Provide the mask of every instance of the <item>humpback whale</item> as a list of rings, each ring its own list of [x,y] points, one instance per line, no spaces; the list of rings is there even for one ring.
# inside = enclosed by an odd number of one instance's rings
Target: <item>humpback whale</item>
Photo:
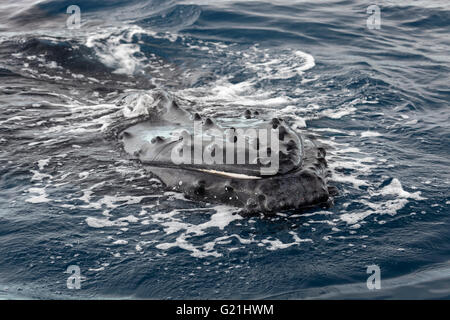
[[[312,138],[294,131],[285,120],[278,118],[266,119],[257,111],[248,110],[240,117],[208,117],[192,111],[190,104],[159,90],[154,90],[146,94],[131,94],[124,97],[116,103],[124,108],[115,114],[113,123],[108,130],[116,139],[121,149],[128,158],[136,160],[147,170],[159,178],[168,189],[184,193],[187,198],[208,203],[222,203],[242,208],[243,213],[272,212],[288,209],[300,209],[321,204],[330,205],[336,188],[327,186],[330,173],[327,166],[325,149],[316,145]]]

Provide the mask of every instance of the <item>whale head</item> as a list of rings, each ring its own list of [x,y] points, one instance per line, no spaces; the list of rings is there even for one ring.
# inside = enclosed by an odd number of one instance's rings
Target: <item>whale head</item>
[[[168,189],[184,193],[187,197],[199,201],[228,204],[242,208],[246,212],[272,212],[287,209],[297,209],[329,202],[331,198],[327,182],[330,175],[325,158],[326,154],[324,149],[317,146],[312,139],[301,135],[291,128],[285,120],[278,118],[265,119],[256,111],[246,110],[242,116],[231,118],[219,117],[215,118],[207,117],[181,106],[182,102],[161,91],[156,91],[146,95],[127,96],[122,102],[125,106],[122,112],[123,119],[114,131],[121,146],[129,158],[137,160],[150,172],[158,177]]]

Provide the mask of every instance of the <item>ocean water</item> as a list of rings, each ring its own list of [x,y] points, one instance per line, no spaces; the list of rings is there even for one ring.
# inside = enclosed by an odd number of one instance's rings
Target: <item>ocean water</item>
[[[450,127],[449,122],[450,5],[448,1],[301,1],[275,0],[267,1],[57,0],[35,1],[20,0],[0,5],[0,298],[72,299],[135,298],[166,299],[435,298],[450,298],[450,256],[449,175]],[[189,201],[180,194],[164,191],[159,181],[148,174],[136,163],[126,160],[113,142],[105,138],[105,129],[112,123],[112,115],[128,106],[115,103],[126,94],[145,94],[154,89],[164,90],[191,103],[200,112],[214,116],[239,116],[247,107],[287,119],[300,131],[313,135],[326,146],[333,184],[340,190],[333,207],[281,212],[271,216],[240,217],[236,208]],[[367,267],[375,264],[380,268],[381,289],[367,289]],[[66,8],[77,4],[81,14],[80,28],[68,29]],[[69,266],[79,266],[81,281],[79,289],[68,289]],[[374,3],[380,10],[379,28],[369,28],[367,8]]]

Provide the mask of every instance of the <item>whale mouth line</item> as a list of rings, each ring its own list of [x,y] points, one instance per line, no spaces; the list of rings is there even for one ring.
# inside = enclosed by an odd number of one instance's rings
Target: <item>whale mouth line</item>
[[[202,168],[198,168],[186,166],[177,166],[173,164],[162,163],[154,162],[143,162],[142,164],[145,166],[163,168],[168,169],[185,170],[190,171],[201,172],[207,174],[214,175],[222,177],[234,179],[249,180],[259,180],[267,178],[272,178],[273,176],[268,177],[252,175],[241,173],[225,171],[210,169]]]
[[[211,169],[195,169],[195,170],[207,173],[223,176],[233,178],[242,179],[255,180],[262,179],[262,177],[260,176],[252,176],[244,174],[237,173],[231,172],[220,171]]]

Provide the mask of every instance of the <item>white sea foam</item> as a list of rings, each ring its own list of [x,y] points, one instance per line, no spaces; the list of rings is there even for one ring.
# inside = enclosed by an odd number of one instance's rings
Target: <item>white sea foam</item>
[[[37,195],[32,196],[24,201],[35,204],[42,203],[46,203],[52,201],[48,198],[48,194],[46,192],[45,188],[32,187],[27,190],[31,193],[35,194]]]
[[[283,249],[285,249],[295,245],[298,245],[302,243],[307,242],[311,243],[314,241],[311,239],[302,239],[294,232],[292,231],[288,233],[292,235],[294,241],[293,242],[285,243],[278,239],[274,239],[270,237],[265,239],[261,240],[260,244],[268,245],[266,246],[267,250],[273,251]]]
[[[157,79],[156,75],[162,74],[163,70],[170,70],[171,66],[164,63],[162,59],[152,55],[146,56],[141,51],[140,45],[142,36],[149,36],[160,39],[166,39],[172,42],[177,39],[180,35],[165,33],[161,33],[153,31],[148,28],[144,29],[136,25],[128,25],[123,27],[110,27],[100,31],[96,31],[89,34],[85,43],[86,46],[94,49],[101,62],[107,66],[114,69],[113,73],[130,75],[137,74],[146,74],[147,67],[151,67],[153,77],[153,81],[158,80],[165,81],[162,77]]]
[[[30,170],[33,174],[31,181],[41,181],[47,178],[49,179],[53,177],[49,174],[44,173],[34,170]]]
[[[78,199],[83,200],[88,200],[89,202],[85,205],[81,205],[80,207],[85,208],[89,208],[100,209],[104,206],[110,209],[114,209],[121,206],[139,203],[145,198],[149,196],[119,196],[105,195],[100,199],[96,201],[89,201],[90,199],[90,193],[86,192],[82,197]]]
[[[111,244],[116,245],[124,245],[128,244],[128,241],[123,239],[118,239],[120,240],[116,240]]]
[[[382,135],[378,132],[374,131],[363,131],[365,132],[361,132],[361,137],[377,137]]]
[[[297,127],[305,127],[305,119],[297,115],[295,111],[298,98],[287,95],[282,87],[273,86],[269,88],[260,88],[259,84],[264,80],[277,80],[290,79],[296,77],[302,77],[304,72],[315,66],[314,57],[302,51],[285,49],[279,50],[262,49],[257,44],[247,49],[242,51],[212,43],[204,43],[211,48],[213,55],[217,55],[217,59],[223,59],[226,64],[233,60],[233,65],[239,65],[241,72],[250,76],[237,83],[232,74],[221,76],[211,82],[199,87],[180,90],[178,94],[188,99],[192,99],[204,106],[203,111],[207,111],[209,107],[219,104],[223,106],[232,105],[235,110],[244,107],[255,107],[264,108],[267,113],[289,113],[296,123]],[[285,111],[278,111],[284,107]]]
[[[130,103],[125,104],[122,110],[124,117],[129,118],[133,118],[144,115],[149,115],[150,111],[155,108],[159,101],[155,101],[152,95],[146,94],[140,94],[137,98]]]
[[[358,200],[359,202],[365,205],[368,209],[363,211],[358,211],[350,213],[347,213],[340,215],[340,219],[350,224],[355,224],[369,216],[374,214],[381,215],[385,214],[394,215],[400,210],[406,206],[410,199],[416,200],[418,201],[427,199],[421,196],[419,191],[412,193],[405,191],[397,178],[393,178],[391,183],[378,190],[369,192],[371,197],[379,196],[383,196],[387,197],[392,196],[396,197],[393,199],[384,199],[381,201],[376,201],[365,199]]]
[[[130,216],[119,218],[115,220],[110,220],[110,218],[103,218],[89,217],[85,219],[86,222],[90,227],[95,228],[100,228],[116,226],[119,227],[128,226],[130,222],[131,223],[135,223],[139,220],[131,214]]]
[[[335,108],[326,109],[320,112],[320,116],[324,117],[328,117],[334,119],[339,119],[345,116],[349,115],[354,114],[357,109],[353,106],[349,105],[347,106],[343,106],[337,109]]]
[[[94,48],[101,61],[107,66],[115,69],[114,73],[133,74],[141,63],[141,59],[137,58],[136,55],[140,50],[138,44],[131,43],[133,36],[141,30],[138,27],[127,30],[118,30],[115,34],[108,30],[110,32],[100,33],[96,32],[87,38],[86,45],[88,47]]]
[[[193,256],[202,257],[211,255],[216,256],[222,255],[210,249],[214,246],[208,245],[206,246],[206,250],[189,243],[188,239],[194,236],[199,236],[204,235],[207,229],[212,228],[218,228],[222,230],[231,223],[236,220],[242,219],[241,215],[235,214],[236,208],[225,206],[216,206],[214,209],[215,213],[211,215],[209,221],[199,224],[193,224],[184,222],[177,217],[183,210],[175,210],[165,214],[161,213],[152,216],[150,217],[164,227],[164,231],[166,234],[170,234],[182,231],[174,243],[162,243],[157,245],[156,247],[163,250],[166,250],[175,246],[179,247],[186,250],[191,251]]]
[[[375,195],[381,194],[382,195],[395,195],[402,198],[408,198],[418,200],[423,200],[427,199],[421,196],[421,192],[419,191],[412,193],[405,191],[402,186],[400,182],[397,178],[393,178],[395,179],[392,179],[391,183],[385,186],[379,193],[375,193]]]

